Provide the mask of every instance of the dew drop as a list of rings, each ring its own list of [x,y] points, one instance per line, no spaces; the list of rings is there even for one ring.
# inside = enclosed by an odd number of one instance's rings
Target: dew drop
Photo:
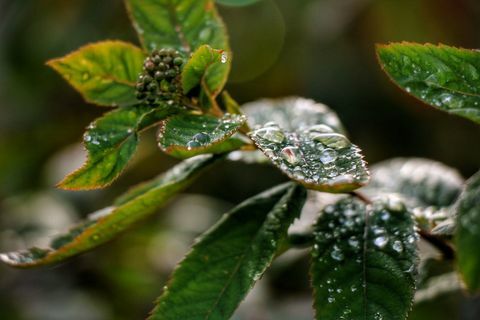
[[[210,142],[210,137],[207,133],[203,132],[202,132],[195,134],[193,137],[193,141],[195,141],[201,144],[206,144]]]
[[[336,133],[320,133],[315,135],[312,139],[316,141],[320,142],[328,147],[336,149],[340,149],[345,148],[351,145],[350,141],[344,136],[340,134]]]
[[[401,242],[402,241],[397,240],[393,243],[392,247],[395,251],[399,253],[403,252],[403,246]]]
[[[223,52],[221,56],[221,61],[222,63],[226,63],[228,60],[228,54],[225,52]]]
[[[299,150],[297,147],[293,147],[290,146],[283,148],[281,152],[282,158],[286,160],[289,163],[293,165],[299,163],[301,155]]]
[[[189,140],[187,144],[187,148],[188,150],[192,150],[193,148],[197,148],[201,146],[201,144],[197,141],[193,140]]]
[[[338,156],[337,152],[333,149],[327,148],[329,149],[324,149],[321,153],[319,158],[322,163],[327,164],[332,162],[336,160]]]
[[[259,129],[254,132],[255,135],[257,135],[262,138],[275,143],[280,143],[284,141],[285,137],[284,133],[277,127],[273,126],[269,127],[267,127]]]
[[[374,240],[374,245],[380,248],[384,248],[388,242],[388,237],[382,235],[377,237]]]

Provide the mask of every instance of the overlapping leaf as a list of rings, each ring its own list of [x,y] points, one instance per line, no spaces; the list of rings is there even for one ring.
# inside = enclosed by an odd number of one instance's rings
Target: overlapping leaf
[[[458,267],[466,284],[473,291],[480,292],[480,255],[479,251],[480,235],[480,172],[472,177],[467,183],[467,187],[461,196],[456,206],[458,217],[455,240],[458,252]]]
[[[54,238],[48,249],[34,248],[24,251],[5,253],[0,255],[0,259],[11,266],[24,268],[56,263],[94,248],[110,240],[135,223],[153,213],[176,194],[187,187],[204,170],[209,167],[220,158],[208,155],[193,158],[179,164],[158,178],[133,189],[120,198],[115,205],[94,213],[83,223],[72,229],[67,233]]]
[[[156,48],[171,47],[183,52],[188,55],[204,44],[208,44],[213,48],[227,50],[229,49],[227,36],[224,24],[218,15],[213,0],[125,0],[134,26],[144,47],[149,51]]]
[[[314,289],[314,306],[316,310],[316,318],[320,320],[356,319],[371,320],[378,319],[405,320],[412,305],[415,290],[416,250],[414,224],[410,213],[402,203],[388,199],[378,200],[367,206],[358,200],[347,198],[325,208],[315,226],[315,243],[312,253],[313,259],[311,268],[312,282]]]
[[[142,64],[145,56],[141,49],[127,43],[116,41],[106,41],[85,46],[67,56],[49,61],[47,64],[58,72],[78,91],[82,94],[87,101],[93,103],[104,106],[124,106],[136,104],[137,100],[135,96],[135,85],[138,75],[142,70]]]
[[[163,122],[160,128],[158,139],[159,147],[165,152],[173,156],[180,158],[187,158],[198,154],[207,153],[222,153],[238,149],[246,143],[241,138],[230,137],[239,130],[246,121],[245,116],[226,114],[221,118],[208,115],[204,115],[182,114],[171,118]]]
[[[68,176],[58,185],[65,189],[93,189],[103,187],[110,184],[120,174],[134,154],[138,143],[138,132],[156,123],[177,112],[179,109],[174,106],[164,104],[157,107],[143,105],[121,108],[108,113],[91,124],[85,133],[84,138],[84,143],[88,153],[88,159],[84,166],[79,169]]]
[[[306,193],[303,187],[289,183],[267,191],[244,202],[227,214],[211,229],[204,234],[193,247],[191,251],[175,271],[163,294],[158,301],[150,319],[175,320],[179,319],[186,320],[229,319],[238,305],[255,283],[263,274],[274,258],[282,249],[282,242],[286,239],[288,227],[299,214],[305,199]]]
[[[213,49],[207,45],[203,45],[194,52],[183,69],[182,74],[183,93],[188,94],[196,88],[199,88],[199,97],[203,107],[209,106],[218,95],[225,84],[227,79],[230,67],[230,63],[227,63],[229,59],[227,51]]]
[[[256,129],[248,134],[258,147],[278,168],[292,179],[312,189],[329,192],[346,192],[360,187],[368,182],[369,176],[365,163],[358,147],[354,145],[342,134],[343,130],[335,114],[325,106],[306,99],[296,98],[289,98],[273,102],[268,100],[248,105],[245,109],[251,120],[250,125]]]
[[[377,51],[380,62],[383,68],[396,84],[420,100],[441,110],[467,118],[480,124],[480,52],[473,50],[462,49],[441,45],[437,46],[429,44],[423,45],[411,43],[395,43],[388,45],[378,45]]]

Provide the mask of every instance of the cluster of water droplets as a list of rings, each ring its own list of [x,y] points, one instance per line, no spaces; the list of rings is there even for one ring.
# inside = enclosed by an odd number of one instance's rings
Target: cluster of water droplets
[[[417,237],[414,231],[414,224],[408,211],[403,203],[397,199],[391,198],[379,199],[369,206],[351,197],[346,198],[324,208],[323,212],[314,229],[315,244],[312,253],[314,264],[313,268],[318,272],[318,279],[314,286],[318,286],[317,294],[329,304],[338,303],[339,307],[351,304],[352,292],[363,291],[368,286],[369,267],[372,263],[378,269],[378,262],[382,259],[393,259],[395,263],[383,263],[384,267],[392,276],[402,274],[414,286],[414,280],[416,257],[415,253]],[[347,313],[342,314],[340,319],[350,319],[349,315],[351,311],[347,306]],[[390,270],[392,265],[401,269]],[[358,271],[352,278],[352,270]],[[378,320],[383,318],[380,312]],[[357,299],[363,299],[360,294]]]
[[[210,122],[206,122],[202,124],[203,131],[194,134],[186,143],[187,149],[192,150],[196,148],[202,148],[221,141],[230,136],[240,128],[246,121],[246,117],[243,115],[239,115],[227,113],[222,116],[223,117]]]
[[[387,66],[395,78],[399,79],[401,85],[405,87],[406,91],[431,104],[440,108],[448,110],[456,110],[472,106],[478,108],[480,101],[475,95],[469,94],[463,94],[460,92],[480,93],[478,82],[480,75],[478,69],[464,58],[461,59],[452,54],[449,57],[452,63],[432,57],[428,59],[414,59],[404,54],[400,59],[390,61]]]
[[[344,135],[337,133],[330,127],[324,124],[315,125],[296,132],[289,132],[282,130],[276,122],[268,122],[249,134],[259,147],[278,167],[292,178],[310,185],[345,185],[365,182],[368,178],[368,174],[358,148],[349,141]]]

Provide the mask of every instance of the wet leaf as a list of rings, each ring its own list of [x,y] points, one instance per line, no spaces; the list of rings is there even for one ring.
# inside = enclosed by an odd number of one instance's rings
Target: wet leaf
[[[329,127],[325,125],[317,125],[301,130],[290,132],[279,128],[276,124],[272,123],[248,133],[258,147],[270,160],[274,164],[291,179],[300,183],[309,188],[327,192],[347,192],[360,187],[367,183],[369,178],[368,170],[358,147],[354,145],[343,135],[335,132]]]
[[[134,154],[139,140],[138,133],[142,130],[156,123],[177,112],[178,108],[165,104],[155,107],[140,105],[130,107],[120,108],[108,113],[91,124],[87,129],[84,135],[84,144],[88,152],[88,160],[81,168],[66,177],[59,185],[61,188],[75,190],[100,188],[109,185],[118,177]]]
[[[190,252],[177,268],[174,273],[162,296],[157,300],[157,305],[149,319],[176,319],[190,320],[211,319],[229,319],[238,305],[269,266],[276,255],[282,251],[282,243],[286,240],[288,227],[299,214],[307,193],[303,187],[290,183],[282,185],[247,200],[228,213],[213,227],[198,240]]]
[[[106,41],[85,46],[74,52],[64,57],[56,59],[50,60],[47,64],[58,72],[78,91],[82,94],[86,101],[104,106],[126,106],[136,104],[135,87],[138,75],[142,70],[142,66],[145,56],[142,50],[130,44],[119,41]]]
[[[71,257],[87,251],[107,242],[135,223],[154,213],[176,194],[190,185],[198,175],[221,158],[209,155],[190,159],[179,164],[158,178],[134,188],[119,199],[114,206],[103,209],[90,215],[86,221],[71,229],[68,233],[55,237],[48,248],[44,249],[34,248],[24,251],[5,253],[0,255],[0,260],[11,266],[25,268],[57,263]]]
[[[304,130],[316,125],[325,125],[331,128],[336,133],[346,134],[346,133],[336,113],[325,105],[309,99],[294,97],[289,97],[278,99],[265,99],[245,104],[241,107],[248,117],[248,123],[252,128],[261,127],[270,122],[274,122],[281,128],[288,131]]]
[[[458,254],[458,268],[465,282],[470,290],[476,292],[480,292],[480,254],[478,248],[480,241],[480,171],[468,180],[466,189],[461,195],[456,207],[458,216],[457,219],[457,226],[455,238]]]
[[[150,51],[154,49],[167,47],[174,48],[187,54],[188,55],[204,44],[208,44],[213,48],[227,50],[229,49],[228,40],[225,27],[216,10],[215,5],[213,0],[126,0],[126,5],[135,28],[144,47]]]
[[[384,70],[391,78],[397,84],[412,95],[426,103],[441,110],[467,118],[480,124],[480,53],[476,50],[469,50],[440,45],[436,46],[429,44],[423,45],[412,43],[395,43],[388,45],[377,45],[377,51],[380,62]]]
[[[196,155],[206,153],[222,153],[238,149],[247,143],[243,140],[236,137],[232,137],[246,121],[245,116],[226,114],[221,118],[208,115],[201,115],[185,114],[172,117],[162,123],[160,127],[158,139],[159,147],[165,152],[173,156],[180,158],[187,158]]]
[[[352,198],[346,198],[324,209],[314,228],[315,244],[312,250],[312,261],[311,272],[314,291],[314,306],[316,310],[316,318],[320,320],[357,319],[372,320],[376,319],[405,320],[413,302],[415,287],[415,274],[417,258],[416,249],[416,236],[411,214],[401,202],[386,199],[376,200],[371,206]]]
[[[182,74],[183,93],[188,94],[195,88],[200,88],[200,101],[207,101],[207,103],[203,103],[202,106],[207,109],[210,104],[219,94],[226,82],[230,68],[228,53],[223,50],[216,50],[207,45],[203,45],[195,51],[183,69]]]

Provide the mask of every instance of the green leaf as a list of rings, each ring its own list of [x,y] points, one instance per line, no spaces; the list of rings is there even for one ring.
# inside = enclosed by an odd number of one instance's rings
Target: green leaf
[[[157,48],[171,47],[183,52],[188,55],[196,50],[203,44],[207,44],[216,49],[229,50],[228,39],[225,27],[216,10],[215,5],[213,0],[126,0],[126,4],[135,28],[141,40],[143,47],[150,51]]]
[[[480,241],[480,171],[468,180],[466,189],[461,195],[456,207],[458,216],[457,221],[457,226],[455,240],[458,252],[458,268],[465,282],[470,290],[476,292],[480,292],[480,256],[478,248]]]
[[[217,3],[228,6],[233,6],[238,7],[251,5],[261,0],[216,0]]]
[[[413,302],[415,287],[415,274],[417,258],[416,251],[416,236],[411,214],[401,202],[391,201],[387,199],[376,200],[371,206],[352,198],[347,198],[326,207],[315,225],[315,243],[312,253],[311,273],[314,290],[314,305],[316,312],[316,319],[322,320],[355,319],[372,320],[376,319],[405,320]]]
[[[238,149],[247,143],[238,137],[230,137],[240,129],[247,119],[244,116],[227,114],[220,118],[208,115],[202,115],[184,114],[172,117],[162,123],[160,127],[158,139],[159,147],[165,152],[173,156],[180,158],[187,158],[196,155],[206,153],[223,153]]]
[[[194,89],[198,87],[200,88],[200,99],[204,108],[206,103],[208,107],[219,94],[226,82],[230,68],[230,63],[228,63],[228,53],[223,50],[216,50],[207,45],[203,45],[196,50],[183,68],[182,75],[183,94],[188,94]]]
[[[94,189],[104,187],[110,184],[118,177],[134,154],[139,141],[138,132],[162,120],[179,111],[175,106],[165,104],[154,108],[150,106],[142,105],[117,109],[108,113],[91,124],[88,128],[84,135],[84,143],[88,153],[88,160],[81,168],[66,177],[59,185],[62,189],[78,190]]]
[[[265,99],[245,104],[242,107],[245,113],[248,117],[248,124],[253,128],[264,125],[269,122],[274,122],[281,128],[288,131],[302,130],[317,125],[323,124],[332,128],[334,132],[347,135],[336,113],[325,105],[309,99],[294,97],[287,97],[279,99]]]
[[[389,45],[377,45],[377,51],[379,60],[384,70],[396,84],[420,100],[441,110],[467,118],[480,124],[480,52],[476,50],[469,50],[440,45],[436,46],[429,44],[423,45],[412,43],[394,43]]]
[[[436,161],[420,158],[395,158],[378,163],[371,167],[371,181],[369,185],[361,190],[373,195],[380,193],[397,193],[403,196],[413,207],[424,206],[446,207],[452,205],[456,200],[463,188],[464,180],[457,170]]]
[[[261,151],[284,173],[291,179],[300,183],[309,188],[327,192],[346,192],[360,187],[367,183],[369,178],[368,170],[358,147],[352,144],[343,134],[345,132],[336,114],[326,106],[307,99],[291,97],[277,100],[262,100],[244,105],[244,111],[249,117],[250,127],[257,129],[248,134]]]
[[[190,159],[179,164],[161,176],[148,183],[136,187],[120,198],[114,206],[103,209],[90,215],[86,221],[72,229],[67,233],[54,238],[48,249],[34,248],[24,251],[5,253],[0,255],[0,260],[11,266],[25,268],[56,263],[94,248],[112,239],[130,226],[152,214],[175,195],[190,185],[198,175],[221,158],[209,155]]]
[[[64,57],[56,59],[50,60],[47,64],[63,76],[76,90],[82,94],[86,101],[104,106],[126,106],[136,104],[135,87],[138,75],[142,71],[142,67],[145,56],[142,50],[130,44],[119,41],[106,41],[85,46],[74,52]]]
[[[307,193],[303,187],[290,183],[282,185],[247,200],[228,213],[213,227],[198,240],[190,252],[177,268],[151,315],[150,320],[159,319],[180,319],[184,320],[229,319],[238,305],[272,262],[275,256],[283,251],[283,243],[286,239],[288,227],[299,215]]]

